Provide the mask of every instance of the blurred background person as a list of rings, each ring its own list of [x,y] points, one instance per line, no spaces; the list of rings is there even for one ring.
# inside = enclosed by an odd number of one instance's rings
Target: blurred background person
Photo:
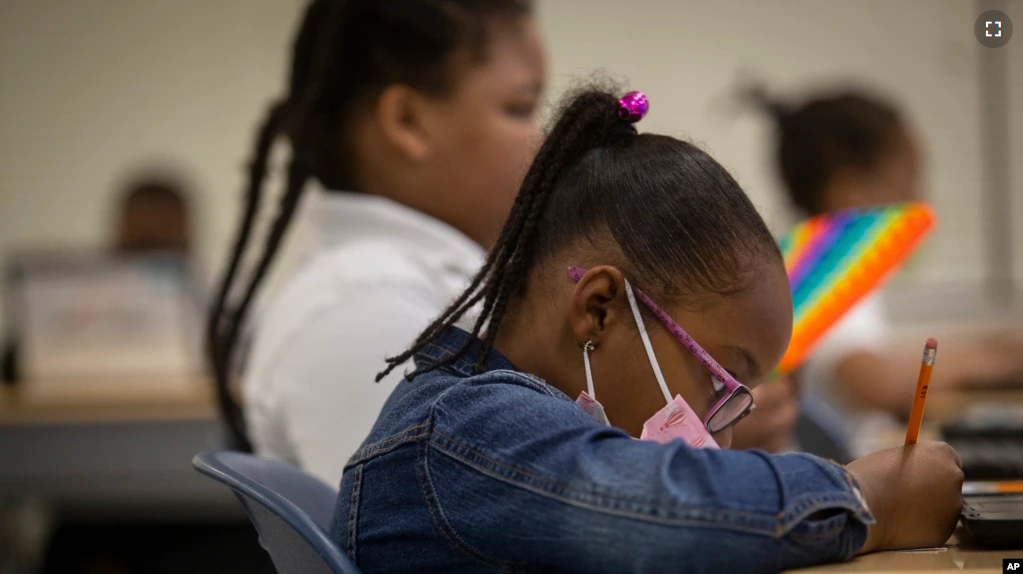
[[[52,530],[42,533],[47,554],[41,566],[43,572],[76,572],[102,574],[150,572],[153,564],[160,563],[170,568],[201,559],[203,538],[218,538],[220,547],[228,550],[252,571],[259,571],[265,564],[246,527],[195,525],[190,529],[144,521],[125,524],[117,522],[100,526],[90,523],[64,522],[59,512],[51,516],[25,515],[24,506],[32,507],[33,498],[22,504],[16,500],[9,514],[15,518],[24,517],[23,523],[15,522],[11,528],[16,529],[44,520]],[[192,193],[182,180],[168,174],[143,172],[125,183],[115,195],[115,203],[109,223],[109,247],[98,252],[117,258],[169,257],[174,268],[189,266],[194,238],[190,198]],[[5,351],[3,371],[5,380],[13,384],[21,378],[18,365],[18,330],[12,320],[8,328],[10,334]],[[90,250],[77,247],[58,248],[51,246],[39,254],[53,257],[59,266],[63,257],[71,267],[93,261]],[[19,259],[9,263],[9,280],[16,281],[19,273]],[[87,386],[91,381],[83,380],[78,385]],[[0,558],[0,571],[6,565]]]
[[[187,257],[191,254],[193,229],[191,208],[188,195],[182,184],[167,177],[147,177],[130,184],[120,200],[119,217],[115,225],[116,233],[112,248],[119,253],[170,253]]]
[[[256,452],[296,463],[333,485],[339,482],[342,467],[368,433],[391,389],[402,377],[400,370],[379,385],[372,382],[385,357],[399,352],[461,292],[496,239],[540,138],[538,108],[545,80],[545,50],[528,0],[454,0],[393,3],[316,0],[309,4],[295,41],[287,95],[271,107],[258,134],[244,211],[210,323],[210,346],[222,409],[238,448],[250,448],[249,432]],[[285,283],[258,321],[244,376],[245,423],[230,389],[234,350],[252,303],[288,229],[301,196],[315,181],[327,190],[312,197],[308,215],[318,236],[301,269]],[[277,138],[287,139],[291,150],[283,199],[252,275],[241,279],[236,271],[250,244],[251,227],[260,203],[269,153]]]
[[[789,200],[804,218],[850,208],[869,208],[892,203],[926,200],[924,149],[915,131],[900,111],[880,97],[854,88],[807,95],[799,104],[774,99],[758,88],[749,96],[772,120],[776,129],[775,158]],[[838,417],[837,428],[852,441],[848,446],[853,457],[868,453],[877,435],[904,427],[896,416],[907,416],[915,390],[920,358],[896,345],[883,302],[883,293],[874,293],[857,304],[825,335],[799,375],[810,397],[821,401]],[[1023,337],[1010,332],[942,346],[940,368],[935,369],[930,388],[979,388],[1010,385],[1023,386]]]
[[[153,254],[170,255],[182,258],[187,266],[190,255],[193,234],[188,193],[181,182],[167,176],[146,174],[128,182],[118,197],[115,209],[115,219],[110,225],[112,232],[109,251],[114,255],[142,255]],[[7,326],[7,334],[0,370],[4,383],[15,383],[19,378],[17,325],[11,320]],[[19,280],[19,262],[13,259],[7,266],[7,286]],[[75,255],[81,255],[81,250],[68,250]],[[60,257],[60,250],[54,250],[56,255]]]

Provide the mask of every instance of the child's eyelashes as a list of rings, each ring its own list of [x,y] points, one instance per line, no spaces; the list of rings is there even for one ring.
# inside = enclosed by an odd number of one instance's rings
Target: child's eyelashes
[[[537,108],[536,102],[522,102],[520,103],[512,104],[505,106],[505,113],[517,119],[527,120],[532,119],[536,112]]]

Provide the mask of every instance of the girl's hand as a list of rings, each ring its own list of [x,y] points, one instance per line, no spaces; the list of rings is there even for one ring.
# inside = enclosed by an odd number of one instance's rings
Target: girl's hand
[[[879,550],[935,547],[944,545],[954,530],[961,513],[961,492],[963,477],[959,455],[948,445],[940,442],[921,442],[915,445],[889,449],[874,453],[853,461],[846,467],[859,483],[876,523],[868,528],[868,538],[860,553],[866,553]]]

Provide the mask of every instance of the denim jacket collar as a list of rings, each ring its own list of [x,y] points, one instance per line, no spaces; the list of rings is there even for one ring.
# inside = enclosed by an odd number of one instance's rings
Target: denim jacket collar
[[[449,327],[418,353],[415,359],[417,368],[429,366],[456,354],[471,337],[469,333],[457,327]],[[475,374],[473,370],[482,351],[482,341],[474,337],[465,353],[446,367],[455,373],[465,377],[469,377]],[[484,366],[484,372],[496,370],[517,370],[513,364],[499,352],[491,349]]]

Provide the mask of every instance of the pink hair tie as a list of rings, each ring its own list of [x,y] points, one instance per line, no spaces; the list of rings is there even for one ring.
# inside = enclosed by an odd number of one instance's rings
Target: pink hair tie
[[[649,101],[647,97],[643,92],[637,91],[632,91],[627,93],[619,99],[618,117],[629,123],[635,123],[644,118],[649,109]]]

